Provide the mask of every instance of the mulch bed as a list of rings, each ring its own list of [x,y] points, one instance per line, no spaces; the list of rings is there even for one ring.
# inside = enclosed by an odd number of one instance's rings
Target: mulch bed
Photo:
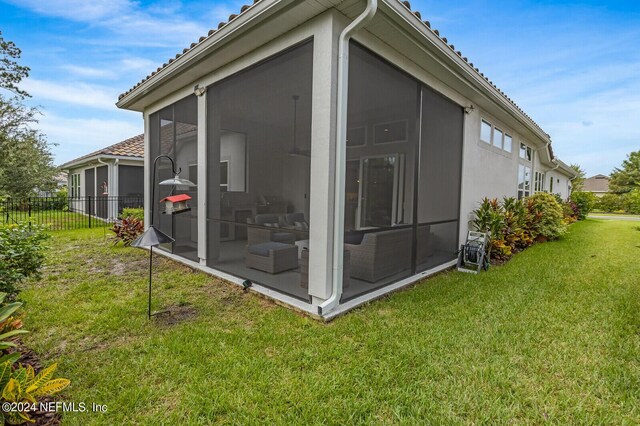
[[[37,374],[43,367],[37,354],[30,349],[24,346],[21,341],[15,339],[15,342],[18,346],[12,350],[6,352],[13,352],[17,351],[21,353],[21,356],[17,362],[26,365],[32,366]],[[56,426],[61,424],[61,414],[56,412],[50,412],[39,411],[35,412],[29,412],[28,414],[35,423],[25,423],[25,424],[41,426]],[[38,400],[39,403],[47,403],[56,401],[56,397],[43,397]]]

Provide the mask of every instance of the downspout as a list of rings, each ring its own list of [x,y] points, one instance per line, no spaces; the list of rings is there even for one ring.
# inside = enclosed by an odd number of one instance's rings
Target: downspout
[[[346,148],[349,62],[349,42],[353,34],[371,21],[377,12],[378,6],[378,0],[367,0],[367,8],[343,30],[339,37],[338,76],[337,89],[336,149],[335,162],[334,210],[333,261],[332,292],[328,299],[318,306],[318,314],[320,315],[335,308],[339,303],[342,294],[343,286],[344,222],[344,191],[346,167]]]

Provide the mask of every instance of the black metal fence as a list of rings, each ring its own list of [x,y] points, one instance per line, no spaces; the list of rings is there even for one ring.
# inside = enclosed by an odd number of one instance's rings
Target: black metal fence
[[[143,196],[88,196],[70,198],[50,197],[32,197],[20,200],[8,198],[0,201],[1,223],[7,224],[16,223],[25,223],[45,225],[52,230],[58,230],[100,227],[107,226],[119,217],[125,208],[143,208]]]

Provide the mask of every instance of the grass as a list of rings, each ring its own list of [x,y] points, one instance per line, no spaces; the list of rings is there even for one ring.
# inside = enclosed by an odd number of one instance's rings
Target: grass
[[[157,261],[155,307],[186,306],[194,316],[172,326],[146,320],[146,252],[112,246],[103,239],[102,230],[81,230],[55,234],[43,280],[31,283],[21,296],[27,303],[26,327],[32,331],[25,341],[48,361],[60,361],[60,375],[73,380],[63,396],[65,401],[107,404],[108,413],[65,413],[64,423],[72,425],[103,424],[254,424],[263,423],[344,424],[363,423],[386,424],[540,424],[639,424],[640,412],[640,234],[631,222],[590,220],[574,224],[564,239],[532,247],[504,265],[477,276],[454,272],[439,275],[411,289],[373,303],[328,324],[322,324],[167,260]]]
[[[615,212],[594,211],[589,214],[589,215],[594,217],[601,216],[612,216],[630,218],[640,218],[640,215],[634,214]]]
[[[23,222],[30,222],[33,224],[44,225],[53,230],[67,230],[79,228],[89,228],[89,216],[79,213],[60,210],[51,210],[33,211],[30,213],[26,211],[12,210],[14,211],[0,211],[0,223],[5,224],[9,224]],[[106,225],[104,221],[94,217],[91,217],[91,227],[105,227]]]

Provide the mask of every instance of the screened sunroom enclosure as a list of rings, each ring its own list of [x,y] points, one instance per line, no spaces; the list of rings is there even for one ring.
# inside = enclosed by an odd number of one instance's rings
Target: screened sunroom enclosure
[[[324,189],[334,170],[329,166],[332,155],[314,142],[314,122],[321,111],[315,108],[314,78],[326,68],[314,67],[314,38],[310,38],[207,86],[204,96],[191,95],[149,115],[150,162],[160,154],[174,158],[182,176],[197,184],[197,188],[156,187],[155,205],[168,194],[187,193],[192,197],[192,211],[169,217],[158,212],[152,220],[177,241],[162,249],[216,271],[254,283],[305,303],[322,300],[331,284],[326,282],[329,276],[315,271],[330,271],[331,221],[313,222],[320,209],[329,212],[332,195]],[[359,44],[352,41],[350,51],[347,140],[346,147],[343,300],[344,302],[454,260],[459,238],[461,169],[464,113],[462,107],[435,92]],[[155,185],[170,175],[170,164],[160,162],[157,177],[148,176]],[[202,149],[198,150],[198,138],[204,138]]]

